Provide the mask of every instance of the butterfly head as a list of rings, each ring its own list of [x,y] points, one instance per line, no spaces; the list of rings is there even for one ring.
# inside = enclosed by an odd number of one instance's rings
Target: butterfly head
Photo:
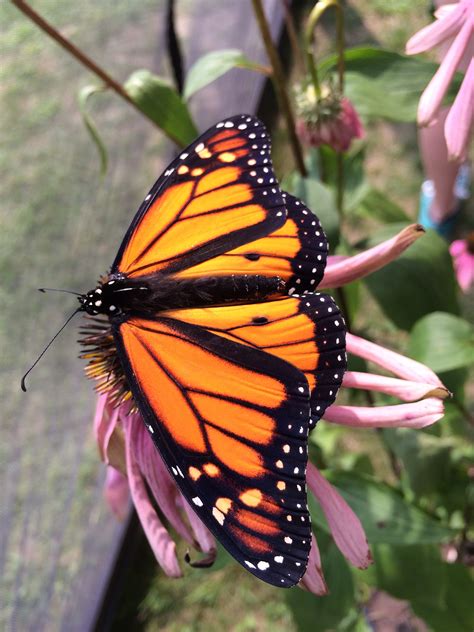
[[[134,281],[123,276],[114,277],[99,283],[96,288],[78,297],[82,310],[91,315],[97,315],[101,314],[111,317],[116,316],[134,307],[142,301],[148,293],[149,289],[146,285]]]
[[[110,309],[111,305],[104,301],[103,290],[101,286],[100,286],[78,297],[79,302],[82,308],[87,314],[91,315],[106,314],[110,313]]]

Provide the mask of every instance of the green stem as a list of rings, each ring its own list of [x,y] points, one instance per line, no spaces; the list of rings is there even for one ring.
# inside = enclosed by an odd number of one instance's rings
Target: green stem
[[[137,110],[143,116],[153,123],[127,93],[123,86],[112,77],[102,68],[82,51],[69,41],[41,16],[30,7],[28,3],[23,0],[10,0],[14,5],[43,31],[77,60],[81,64],[101,79],[105,85]],[[181,144],[174,138],[167,134],[171,141],[179,145]]]
[[[342,6],[338,0],[320,0],[311,11],[306,24],[305,33],[305,51],[308,70],[311,77],[317,99],[321,98],[321,89],[317,69],[317,65],[314,53],[314,33],[316,25],[326,10],[332,7],[336,10],[336,41],[338,56],[338,67],[339,91],[342,98],[344,87],[344,74],[345,70],[344,53],[345,48],[344,27],[344,15]],[[342,152],[338,152],[337,163],[337,208],[340,220],[342,221],[344,210],[344,158]]]
[[[344,52],[345,48],[344,31],[344,15],[342,6],[338,0],[319,0],[311,11],[306,24],[305,31],[305,50],[308,67],[311,76],[316,78],[315,90],[318,97],[320,93],[319,81],[317,73],[317,66],[314,54],[314,31],[317,23],[327,9],[334,7],[336,11],[336,40],[338,55],[338,64],[339,86],[340,92],[343,93],[344,83]]]
[[[297,167],[301,175],[305,177],[307,173],[303,158],[303,153],[296,133],[294,117],[289,96],[286,87],[286,82],[284,73],[278,53],[274,45],[266,17],[263,8],[261,0],[252,0],[253,8],[265,48],[272,67],[272,79],[276,94],[287,126],[289,138]]]
[[[337,171],[336,175],[337,179],[336,186],[337,190],[336,195],[336,205],[339,217],[339,221],[342,222],[344,215],[344,152],[337,152],[337,160],[336,167]]]

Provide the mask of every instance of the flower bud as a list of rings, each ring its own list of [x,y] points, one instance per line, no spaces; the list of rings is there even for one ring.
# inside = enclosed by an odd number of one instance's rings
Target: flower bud
[[[364,129],[357,113],[350,100],[343,96],[329,84],[323,86],[319,98],[312,83],[305,86],[298,86],[295,90],[296,108],[298,116],[297,125],[297,132],[303,142],[309,146],[316,147],[327,145],[336,151],[348,151],[354,138],[362,138],[364,134]]]

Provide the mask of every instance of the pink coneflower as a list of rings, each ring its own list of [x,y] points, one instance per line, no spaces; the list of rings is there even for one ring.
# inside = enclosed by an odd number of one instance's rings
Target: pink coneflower
[[[303,142],[309,146],[316,147],[327,145],[336,151],[343,152],[348,151],[354,139],[362,138],[364,134],[364,129],[355,108],[349,99],[341,95],[331,86],[323,85],[321,97],[316,97],[316,93],[312,82],[307,85],[296,87],[295,92],[296,106],[298,117],[296,126],[298,134]]]
[[[464,292],[467,292],[470,288],[474,281],[474,232],[471,232],[466,239],[453,241],[450,247],[450,251],[453,261],[457,278],[459,285]]]
[[[96,347],[85,354],[91,362],[87,370],[88,375],[99,380],[99,396],[94,424],[95,433],[102,457],[109,467],[106,483],[106,495],[115,513],[120,516],[126,512],[129,501],[128,489],[146,534],[157,560],[168,576],[177,577],[181,574],[174,541],[155,510],[154,502],[179,536],[206,557],[200,564],[210,563],[215,555],[216,545],[213,537],[184,499],[156,449],[139,414],[130,401],[127,387],[113,368],[116,364],[113,343],[107,323],[96,321],[87,326],[87,346]],[[325,411],[324,421],[363,428],[392,427],[420,428],[435,423],[443,416],[443,400],[449,393],[432,371],[424,365],[351,334],[347,334],[347,351],[392,373],[394,377],[370,373],[346,371],[342,388],[353,388],[385,393],[399,399],[402,403],[389,406],[366,407],[333,405]],[[350,562],[360,568],[366,568],[371,562],[370,552],[363,528],[357,516],[335,488],[324,477],[313,464],[309,463],[307,473],[308,488],[319,503],[325,515],[335,543]],[[406,228],[393,238],[361,254],[346,258],[330,257],[321,287],[336,287],[364,276],[393,260],[424,232],[419,226],[413,225]],[[320,596],[328,592],[315,536],[302,585]],[[111,380],[104,381],[104,372],[116,376]]]
[[[474,0],[461,0],[456,4],[445,5],[436,12],[436,22],[423,28],[408,41],[406,47],[406,54],[417,54],[431,49],[445,42],[451,42],[438,70],[425,90],[420,100],[418,110],[418,122],[421,127],[435,122],[450,84],[456,71],[464,60],[471,60],[461,87],[445,123],[445,136],[449,154],[452,159],[465,160],[472,129],[474,110],[474,63],[472,59],[474,52]]]

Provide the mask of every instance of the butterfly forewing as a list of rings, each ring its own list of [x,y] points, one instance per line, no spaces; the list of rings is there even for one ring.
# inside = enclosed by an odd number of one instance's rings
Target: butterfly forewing
[[[262,123],[254,117],[242,115],[221,122],[209,130],[185,150],[180,155],[163,174],[146,197],[126,235],[111,271],[134,277],[160,272],[165,273],[177,272],[203,262],[277,230],[286,221],[286,210],[282,195],[272,170],[270,154],[270,139]]]

